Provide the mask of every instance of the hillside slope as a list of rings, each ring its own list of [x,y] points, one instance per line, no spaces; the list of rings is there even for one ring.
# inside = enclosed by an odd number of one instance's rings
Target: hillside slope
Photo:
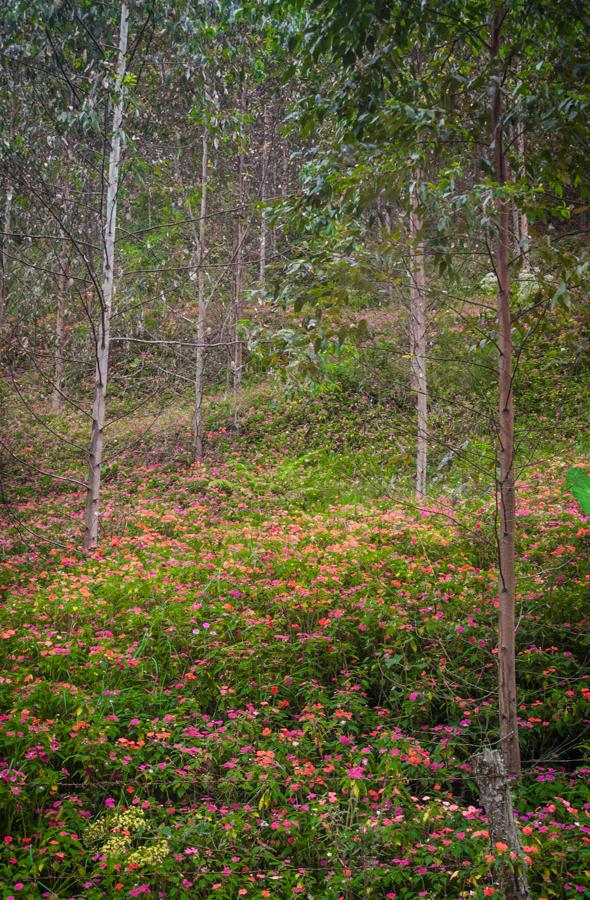
[[[50,480],[44,497],[23,482],[5,509],[0,640],[1,661],[0,781],[5,839],[0,874],[6,896],[99,898],[104,896],[382,898],[493,896],[493,859],[470,765],[471,753],[496,739],[495,670],[496,583],[492,496],[485,492],[458,504],[440,495],[418,510],[384,489],[378,473],[399,450],[378,409],[371,420],[344,406],[338,418],[326,400],[292,400],[285,406],[260,393],[244,418],[239,438],[231,435],[223,408],[211,410],[210,454],[203,464],[191,464],[187,456],[186,411],[181,409],[138,449],[122,454],[106,481],[104,538],[100,551],[86,559],[74,549],[83,493]],[[535,898],[590,895],[587,867],[590,830],[587,757],[590,686],[588,663],[588,522],[562,487],[563,461],[529,473],[519,487],[519,598],[518,663],[524,772],[515,789]],[[58,535],[63,547],[38,541],[42,535]]]

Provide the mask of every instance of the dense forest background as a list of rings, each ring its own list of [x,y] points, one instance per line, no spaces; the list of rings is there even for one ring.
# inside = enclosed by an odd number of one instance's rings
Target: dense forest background
[[[339,897],[590,896],[587,851],[588,604],[590,315],[589,183],[590,15],[584,2],[445,0],[432,4],[400,0],[115,0],[0,1],[0,549],[4,716],[0,717],[0,797],[6,795],[6,896],[204,896]],[[521,838],[497,840],[482,807],[472,754],[499,746],[512,786]]]

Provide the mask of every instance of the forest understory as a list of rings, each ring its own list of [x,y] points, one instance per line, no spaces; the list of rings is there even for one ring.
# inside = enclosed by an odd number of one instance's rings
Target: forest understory
[[[41,494],[34,482],[20,484],[19,501],[5,506],[2,576],[2,746],[3,874],[6,895],[62,897],[153,896],[174,897],[494,897],[494,870],[507,848],[491,848],[472,768],[474,752],[495,741],[497,576],[489,493],[458,504],[442,493],[419,507],[379,492],[380,464],[399,452],[380,408],[366,433],[367,407],[350,411],[349,399],[332,393],[289,399],[258,387],[249,392],[238,437],[227,404],[212,405],[207,457],[196,464],[190,458],[190,405],[178,408],[151,438],[129,424],[117,439],[129,447],[105,482],[102,548],[87,558],[78,551],[84,493],[54,482]],[[523,769],[515,784],[516,804],[534,897],[584,896],[588,889],[588,711],[589,707],[587,589],[589,523],[563,483],[564,460],[577,458],[571,439],[551,465],[532,466],[519,484],[519,575],[518,680]],[[47,441],[44,431],[29,435],[28,458],[39,460]],[[80,508],[78,523],[63,511]],[[373,459],[361,454],[369,439]]]
[[[582,0],[39,0],[0,0],[0,900],[63,900],[150,896],[157,899],[458,900],[590,900],[590,106],[590,15]]]

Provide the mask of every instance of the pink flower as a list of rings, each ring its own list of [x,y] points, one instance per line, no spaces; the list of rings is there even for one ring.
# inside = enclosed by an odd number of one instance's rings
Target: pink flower
[[[109,797],[110,798],[105,799],[104,803],[105,807],[106,807],[110,809],[114,809],[116,804],[114,799]]]

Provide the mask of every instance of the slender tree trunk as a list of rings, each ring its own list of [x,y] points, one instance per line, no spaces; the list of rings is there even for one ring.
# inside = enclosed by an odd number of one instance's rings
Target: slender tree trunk
[[[234,404],[234,425],[237,430],[239,426],[239,396],[242,380],[243,350],[239,335],[239,323],[242,311],[244,242],[245,233],[244,226],[243,209],[245,201],[245,166],[244,151],[241,146],[238,155],[238,204],[239,210],[235,220],[234,237],[234,265],[233,306],[233,382]],[[244,77],[240,95],[240,109],[241,119],[243,124],[246,108],[246,81]]]
[[[383,218],[382,239],[387,245],[387,254],[389,255],[391,244],[391,234],[393,230],[393,223],[391,211],[386,205],[383,209]],[[387,300],[392,303],[395,295],[394,288],[394,279],[395,275],[388,262],[386,275],[387,281]]]
[[[495,265],[498,283],[497,298],[497,314],[499,357],[499,480],[498,489],[499,511],[498,541],[499,547],[499,688],[500,742],[508,774],[518,774],[520,770],[520,754],[518,733],[515,651],[515,490],[514,467],[514,416],[512,374],[513,353],[509,274],[510,207],[508,198],[500,196],[497,202],[497,241],[495,255]],[[492,120],[495,174],[500,190],[506,182],[506,161],[503,142],[502,101],[503,67],[500,58],[501,32],[506,9],[499,2],[494,8],[491,32],[491,46],[492,60],[495,65],[492,90]]]
[[[234,422],[236,429],[239,425],[239,393],[241,388],[243,359],[242,345],[239,336],[239,323],[241,316],[243,285],[243,243],[244,231],[241,213],[238,213],[235,224],[234,233],[234,240],[235,244],[234,253],[235,258],[234,265],[233,306],[233,383],[234,405]],[[240,199],[238,203],[241,207],[244,199]],[[242,197],[242,192],[240,188],[240,197]],[[239,166],[241,171],[241,158]]]
[[[260,197],[263,204],[265,203],[268,195],[267,191],[270,150],[270,111],[267,103],[265,103],[263,114],[263,129],[261,155],[261,172]],[[266,211],[263,207],[262,213],[259,252],[259,277],[261,285],[264,286],[267,258],[267,250],[269,243],[270,231],[267,219]]]
[[[511,250],[516,258],[521,254],[520,240],[520,214],[516,202],[511,199],[510,204],[511,232]],[[506,180],[511,183],[514,179],[514,174],[508,157],[506,160]],[[511,143],[516,140],[517,128],[512,129],[510,126],[506,126],[506,134],[507,138]]]
[[[208,174],[208,128],[204,125],[202,140],[201,193],[198,250],[198,304],[196,337],[195,402],[193,440],[194,455],[196,459],[201,459],[203,455],[203,427],[202,416],[203,380],[205,360],[206,318],[207,311],[205,270],[204,265],[205,251]]]
[[[510,204],[511,209],[510,210],[512,221],[512,244],[515,257],[519,257],[522,254],[520,224],[520,213],[516,203],[513,199]],[[508,169],[508,176],[509,180],[512,180],[510,169]]]
[[[289,192],[290,178],[290,158],[288,138],[285,136],[282,143],[282,163],[281,186],[281,195],[283,199],[287,198]]]
[[[93,245],[98,243],[94,232],[95,222],[94,218],[91,213],[94,198],[92,191],[92,180],[89,174],[86,178],[82,188],[82,207],[80,228],[81,236],[81,249],[87,266],[90,271],[96,271]],[[90,290],[87,294],[85,306],[85,312],[89,320],[93,318],[95,304],[97,299],[95,290]]]
[[[527,867],[517,826],[514,817],[510,792],[510,780],[507,775],[501,753],[496,750],[488,749],[477,755],[473,761],[474,774],[480,790],[482,803],[487,817],[490,842],[492,853],[496,852],[496,843],[501,842],[507,845],[511,854],[511,859],[501,859],[496,867],[501,895],[506,900],[533,900],[527,881]]]
[[[519,243],[519,248],[522,255],[522,272],[530,272],[531,267],[530,265],[529,246],[530,238],[528,217],[525,211],[519,211],[518,217]],[[524,128],[522,124],[517,121],[516,130],[517,143],[519,162],[519,174],[520,178],[524,178],[525,174],[525,145]]]
[[[3,222],[3,232],[1,246],[0,298],[0,327],[3,322],[6,304],[8,283],[9,265],[8,252],[13,197],[13,188],[10,180],[6,187]]]
[[[62,239],[59,256],[59,270],[55,338],[54,367],[54,379],[52,395],[52,409],[57,412],[63,408],[64,376],[65,372],[64,363],[65,337],[65,319],[67,272],[67,242]]]
[[[417,425],[416,482],[416,496],[420,501],[426,494],[428,438],[428,404],[426,358],[427,354],[426,339],[427,316],[426,312],[424,246],[419,236],[422,224],[418,209],[417,189],[420,173],[411,191],[410,237],[410,331],[412,388],[416,393]]]
[[[100,301],[100,319],[97,331],[95,384],[89,461],[84,546],[87,551],[96,547],[98,540],[99,508],[106,402],[110,340],[110,323],[112,308],[114,277],[114,258],[121,143],[121,130],[123,115],[123,84],[126,72],[126,61],[129,14],[127,0],[122,0],[120,11],[120,28],[117,70],[117,93],[113,113],[103,240],[104,244],[103,259],[103,280]]]

